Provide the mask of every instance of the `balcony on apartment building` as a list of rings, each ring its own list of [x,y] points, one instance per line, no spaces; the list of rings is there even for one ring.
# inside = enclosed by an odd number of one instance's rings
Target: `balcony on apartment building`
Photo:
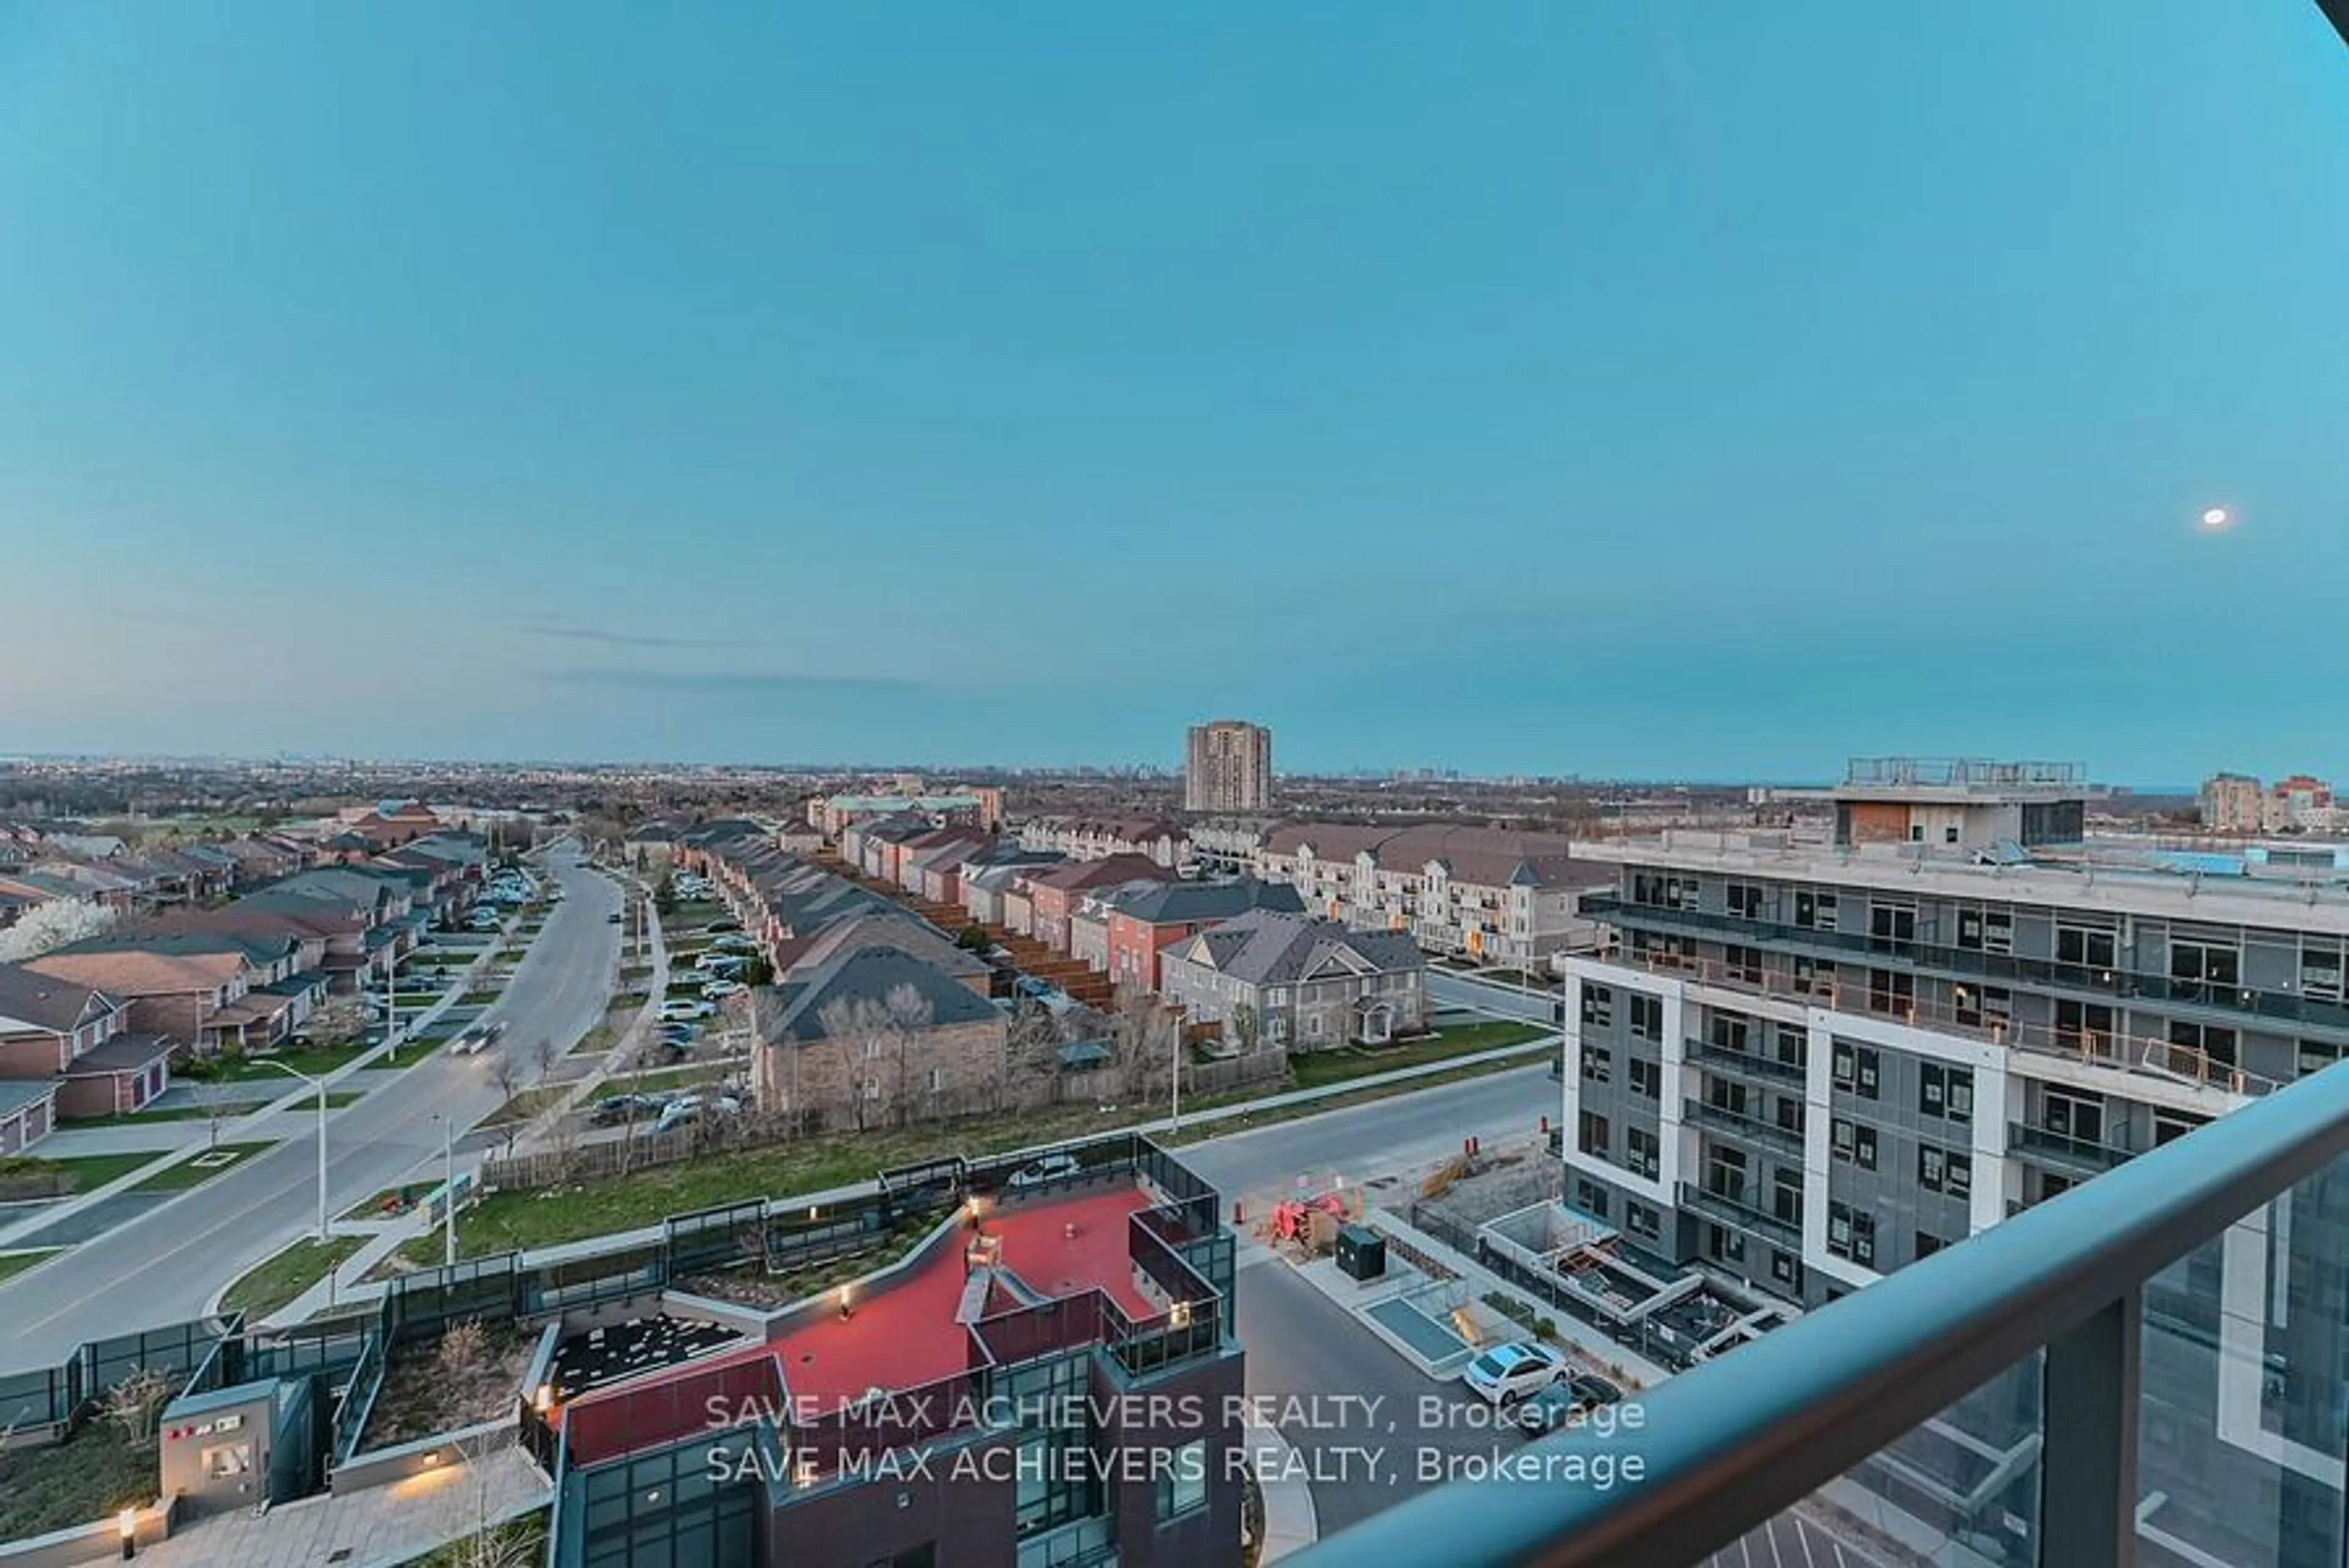
[[[1840,930],[1707,912],[1603,893],[1585,897],[1584,915],[1625,929],[1702,937],[1833,962],[1866,964],[1968,981],[2024,985],[2099,1005],[2137,1001],[2169,1007],[2206,1010],[2214,1023],[2240,1023],[2246,1016],[2298,1029],[2338,1032],[2349,1039],[2349,1001],[2241,985],[2234,976],[2136,971],[2120,962],[2085,963],[2017,956],[1990,949]]]
[[[2349,1560],[2340,1479],[2349,1435],[2341,1337],[2348,1318],[2349,1072],[2333,1068],[2276,1091],[1645,1392],[1639,1432],[1587,1428],[1544,1437],[1519,1451],[1510,1479],[1444,1485],[1330,1536],[1292,1561],[1299,1568],[1443,1563],[1455,1568],[1678,1568],[1744,1559],[1742,1538],[1798,1506],[1814,1521],[1824,1501],[1897,1541],[1909,1559],[1998,1568],[2113,1568],[2224,1563],[2230,1568],[2331,1568]],[[1738,1198],[1683,1186],[1682,1204],[1739,1221],[1764,1219]],[[1635,1451],[1645,1467],[1639,1482],[1605,1488],[1544,1478],[1591,1474]],[[2055,1140],[2101,1161],[2099,1140]]]
[[[1977,997],[1971,1005],[1946,1005],[1920,1001],[1909,992],[1867,985],[1839,983],[1828,976],[1795,977],[1774,964],[1721,961],[1671,950],[1642,950],[1624,945],[1600,955],[1606,963],[1670,976],[1744,997],[1802,1001],[1832,1011],[1868,1015],[2074,1063],[2111,1067],[2178,1085],[2208,1087],[2244,1097],[2264,1096],[2278,1087],[2277,1081],[2242,1069],[2228,1057],[2173,1039],[2128,1033],[2111,1029],[2019,1023],[1988,1010]],[[1754,1073],[1800,1072],[1752,1053],[1728,1050],[1691,1040],[1684,1046],[1690,1060]]]

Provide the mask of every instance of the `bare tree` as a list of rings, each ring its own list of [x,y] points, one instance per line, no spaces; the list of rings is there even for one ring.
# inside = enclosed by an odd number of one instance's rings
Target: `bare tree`
[[[934,1012],[929,1003],[910,983],[893,986],[882,998],[836,998],[819,1011],[818,1019],[842,1064],[842,1078],[851,1100],[858,1131],[868,1131],[876,1118],[892,1125],[902,1121],[908,1114],[913,1038],[929,1026]],[[885,1102],[881,1087],[894,1084],[895,1096]]]
[[[1164,1080],[1172,1068],[1174,1047],[1181,1030],[1173,1013],[1147,989],[1130,984],[1119,989],[1111,1035],[1113,1063],[1123,1093],[1131,1099],[1146,1099],[1154,1085]]]
[[[531,1049],[530,1059],[536,1082],[543,1083],[551,1075],[554,1065],[561,1059],[552,1037],[542,1035]]]
[[[370,1017],[367,1003],[357,995],[334,997],[311,1012],[305,1025],[306,1031],[321,1044],[338,1044],[357,1038],[367,1029]]]
[[[157,1417],[172,1397],[172,1385],[162,1372],[141,1367],[134,1368],[105,1393],[104,1403],[106,1417],[120,1429],[129,1446],[135,1449],[148,1449],[154,1442]]]
[[[36,905],[0,933],[0,961],[22,962],[71,943],[105,933],[116,924],[119,913],[87,898],[62,898]]]
[[[1009,1021],[1002,1108],[1030,1110],[1050,1103],[1054,1096],[1060,1066],[1059,1049],[1063,1043],[1060,1023],[1050,1011],[1032,1002],[1023,1002]]]

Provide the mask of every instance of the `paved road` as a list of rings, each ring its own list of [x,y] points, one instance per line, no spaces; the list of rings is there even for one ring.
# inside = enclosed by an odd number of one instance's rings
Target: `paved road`
[[[1427,971],[1426,981],[1429,999],[1436,1004],[1545,1023],[1556,1023],[1553,1008],[1559,997],[1556,989],[1528,993],[1524,988],[1475,979],[1433,967]]]
[[[1315,1191],[1391,1171],[1431,1163],[1458,1151],[1464,1137],[1478,1137],[1489,1146],[1539,1134],[1544,1115],[1555,1120],[1561,1109],[1557,1090],[1545,1065],[1531,1065],[1466,1079],[1341,1110],[1206,1140],[1184,1149],[1181,1157],[1230,1201],[1294,1192],[1299,1177]]]
[[[316,1113],[298,1108],[238,1127],[239,1138],[286,1140],[244,1166],[0,1288],[0,1320],[9,1324],[6,1366],[24,1366],[58,1360],[84,1340],[193,1317],[244,1270],[316,1227]],[[329,1212],[337,1214],[413,1174],[438,1175],[444,1115],[466,1129],[502,1104],[490,1064],[500,1052],[517,1054],[528,1082],[531,1048],[543,1036],[564,1046],[603,1016],[621,929],[606,919],[619,907],[620,890],[565,848],[556,850],[549,867],[565,893],[499,1003],[484,1016],[510,1024],[497,1049],[469,1058],[441,1053],[399,1072],[395,1081],[331,1117],[328,1141]]]

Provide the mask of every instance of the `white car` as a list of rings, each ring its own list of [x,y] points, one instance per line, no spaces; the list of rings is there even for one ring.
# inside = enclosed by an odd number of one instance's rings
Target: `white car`
[[[740,981],[730,979],[717,979],[702,986],[701,994],[705,999],[715,1002],[740,993],[746,989]]]
[[[705,1000],[678,999],[665,1003],[658,1015],[661,1022],[693,1022],[716,1016],[717,1009],[714,1003]]]
[[[1549,1386],[1568,1372],[1564,1355],[1544,1345],[1523,1341],[1499,1345],[1475,1358],[1464,1372],[1464,1381],[1475,1393],[1496,1406],[1508,1407]]]
[[[695,969],[706,972],[722,972],[740,970],[745,961],[740,957],[719,952],[705,952],[696,957]]]

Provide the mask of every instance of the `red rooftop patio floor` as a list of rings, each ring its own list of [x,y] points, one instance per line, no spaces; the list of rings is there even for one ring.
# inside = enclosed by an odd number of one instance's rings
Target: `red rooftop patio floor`
[[[795,1407],[809,1400],[825,1411],[877,1387],[908,1389],[967,1371],[970,1365],[970,1333],[955,1319],[967,1279],[962,1243],[941,1250],[911,1276],[866,1299],[851,1290],[852,1317],[828,1317],[798,1329],[774,1344]],[[1000,1266],[1041,1295],[1063,1299],[1099,1287],[1135,1319],[1154,1318],[1160,1311],[1134,1290],[1129,1241],[1129,1217],[1153,1201],[1135,1188],[989,1210],[980,1233],[1001,1239]]]

